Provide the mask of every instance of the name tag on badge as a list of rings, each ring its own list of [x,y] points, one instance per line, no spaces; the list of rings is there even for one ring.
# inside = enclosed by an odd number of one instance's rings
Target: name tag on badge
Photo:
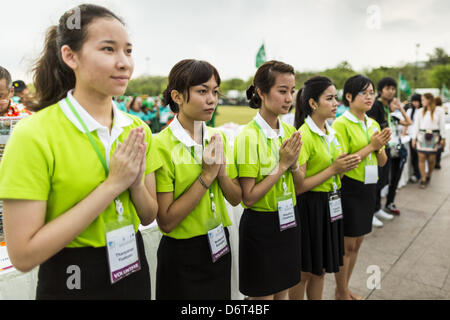
[[[278,210],[280,225],[280,231],[283,231],[297,226],[294,207],[292,198],[289,195],[289,199],[279,200],[278,201]]]
[[[223,225],[221,223],[219,226],[209,231],[208,231],[207,235],[213,263],[214,263],[219,259],[230,251],[226,237]]]
[[[106,240],[110,274],[111,282],[113,284],[121,280],[131,274],[140,270],[141,268],[138,252],[136,239],[133,225],[128,225],[123,227],[106,233]]]
[[[373,184],[377,183],[378,177],[378,166],[374,165],[369,165],[371,166],[365,166],[365,184]]]
[[[335,192],[329,194],[329,205],[331,222],[338,220],[343,218],[343,213],[341,199],[339,193]]]

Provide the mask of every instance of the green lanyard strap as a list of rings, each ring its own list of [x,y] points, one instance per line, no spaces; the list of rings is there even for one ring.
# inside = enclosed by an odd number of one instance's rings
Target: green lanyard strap
[[[331,146],[330,148],[331,141],[330,144],[328,144],[323,136],[320,136],[322,141],[326,145],[330,161],[330,167],[333,163],[334,159],[333,160],[333,155],[331,153]],[[337,182],[336,175],[334,175],[332,176],[333,182],[333,187],[335,192],[337,189],[337,185],[336,180]]]
[[[66,102],[77,119],[82,126],[92,145],[97,155],[100,160],[105,171],[106,177],[109,173],[109,169],[107,163],[93,137],[86,125],[68,98],[67,96],[65,100]]]
[[[390,111],[388,106],[384,106],[385,114],[386,112],[387,116],[388,127],[391,128],[391,122]]]
[[[268,140],[272,140],[273,139],[268,139],[260,125],[255,121],[257,120],[253,120],[259,130],[262,134],[265,139],[266,143],[268,146],[271,152],[272,155],[273,153],[276,159],[277,163],[279,162],[279,153],[274,150],[272,145],[272,141],[269,142]],[[287,192],[286,177],[286,172],[285,172],[282,177],[283,177],[283,188],[286,195]],[[281,122],[280,125],[281,127]]]

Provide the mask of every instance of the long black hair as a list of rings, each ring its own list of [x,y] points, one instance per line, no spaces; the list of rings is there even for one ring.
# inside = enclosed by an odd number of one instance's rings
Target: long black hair
[[[322,76],[316,76],[307,80],[297,94],[296,100],[295,125],[296,129],[299,129],[304,123],[306,118],[312,114],[312,108],[309,102],[311,98],[318,103],[320,97],[327,88],[335,84],[329,78]]]

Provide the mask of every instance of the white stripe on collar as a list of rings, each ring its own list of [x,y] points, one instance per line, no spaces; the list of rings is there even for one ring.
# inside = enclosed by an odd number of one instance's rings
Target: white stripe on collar
[[[323,136],[330,140],[330,141],[333,140],[334,137],[336,133],[336,131],[328,125],[327,121],[325,121],[325,126],[326,130],[328,133],[328,135],[323,132],[316,124],[310,116],[309,116],[305,119],[305,123],[307,124],[311,131],[319,135],[319,136]]]
[[[354,123],[361,123],[364,125],[365,125],[364,122],[358,119],[348,110],[344,112],[343,116],[347,118],[349,120]],[[365,118],[367,125],[368,128],[370,128],[373,122],[371,118],[369,118],[365,113]]]
[[[106,127],[102,125],[89,114],[79,103],[72,95],[73,90],[71,90],[67,93],[67,97],[86,125],[90,133],[91,132]],[[116,128],[116,130],[130,125],[132,124],[132,120],[124,114],[118,110],[114,103],[111,101],[114,119],[114,125],[112,131]],[[66,116],[80,131],[84,133],[85,131],[84,129],[69,107],[63,98],[59,103],[61,109]]]
[[[275,130],[271,128],[268,124],[260,114],[259,111],[254,118],[254,119],[261,128],[266,136],[266,137],[270,139],[279,138],[279,137],[283,138],[285,137],[285,133],[283,127],[279,118],[277,118],[279,129],[279,133],[277,134]]]
[[[169,127],[175,137],[188,148],[195,146],[201,146],[195,142],[181,124],[178,119],[178,115],[176,115],[172,122],[169,125]],[[198,125],[200,124],[200,122],[203,127],[203,142],[205,146],[205,141],[209,141],[209,137],[207,129],[205,122],[201,121],[196,121],[194,125]]]

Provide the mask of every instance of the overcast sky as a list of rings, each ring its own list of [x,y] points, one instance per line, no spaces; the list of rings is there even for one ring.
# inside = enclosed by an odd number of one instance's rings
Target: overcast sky
[[[238,77],[246,79],[255,73],[255,56],[261,44],[265,43],[268,58],[281,60],[291,64],[299,71],[320,70],[334,66],[346,59],[357,71],[367,67],[390,66],[416,61],[416,44],[421,43],[417,59],[426,60],[435,47],[442,47],[450,54],[450,0],[234,0],[129,0],[125,1],[111,0],[93,0],[89,2],[106,6],[125,20],[134,46],[135,77],[146,73],[167,76],[172,66],[180,60],[186,58],[204,59],[216,66],[223,79]],[[88,2],[70,0],[2,1],[0,9],[0,64],[10,70],[14,79],[31,80],[31,65],[42,49],[46,29],[57,22],[61,15],[78,4]]]

